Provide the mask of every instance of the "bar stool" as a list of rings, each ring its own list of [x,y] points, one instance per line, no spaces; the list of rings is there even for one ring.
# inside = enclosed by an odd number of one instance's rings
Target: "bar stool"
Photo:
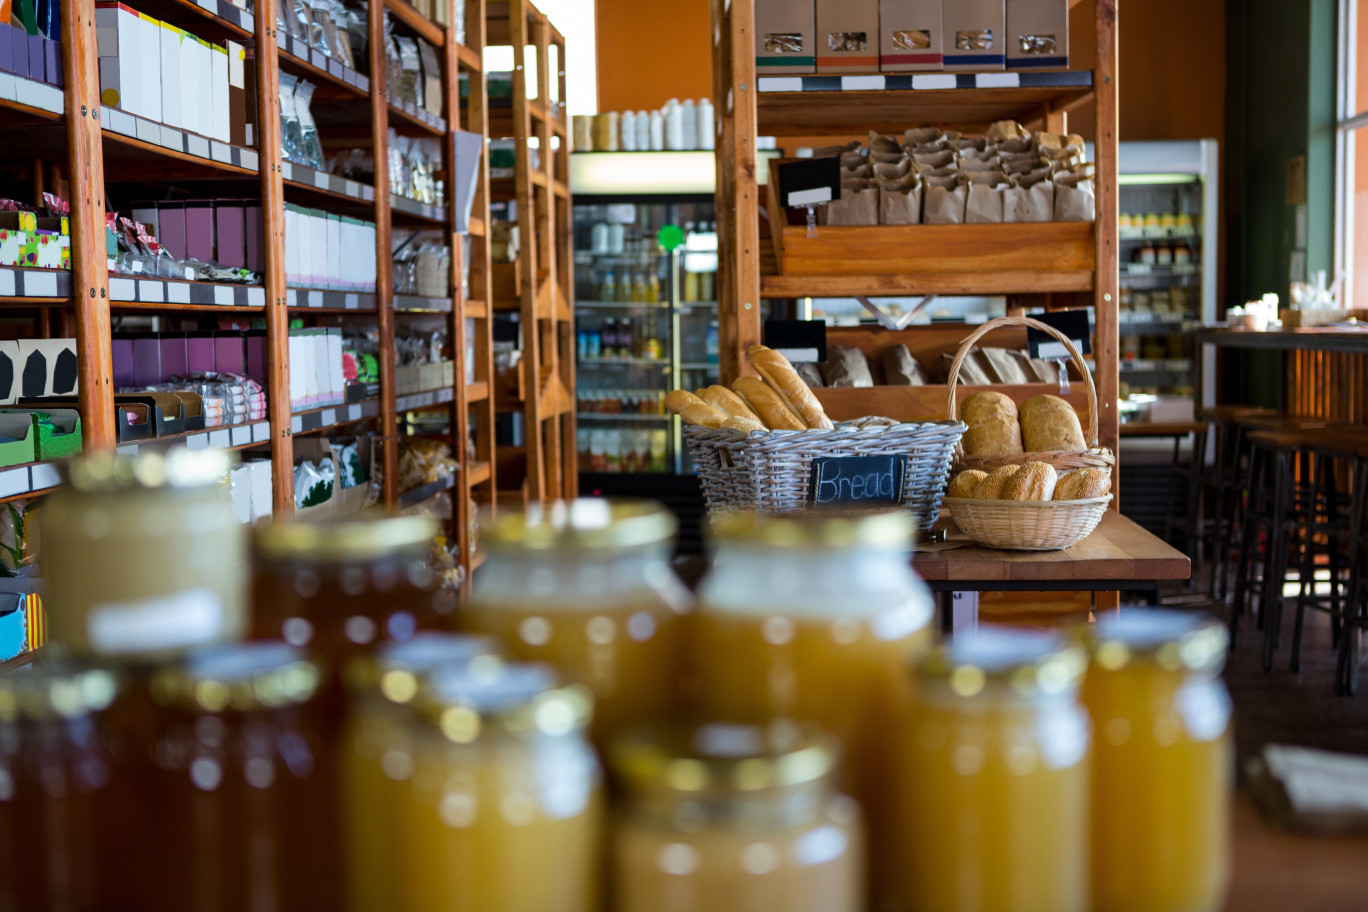
[[[1178,482],[1181,477],[1187,481],[1186,501],[1182,509],[1185,519],[1181,531],[1185,549],[1196,567],[1201,565],[1204,552],[1201,509],[1203,498],[1203,488],[1207,481],[1205,457],[1208,428],[1205,422],[1137,422],[1119,425],[1120,438],[1173,438],[1173,451],[1165,511],[1163,538],[1168,542],[1173,543]],[[1190,436],[1192,440],[1190,461],[1185,464],[1182,460],[1182,444]],[[1193,572],[1188,581],[1189,591],[1194,587],[1197,573]]]
[[[1354,467],[1350,513],[1349,554],[1349,581],[1343,602],[1344,612],[1341,618],[1342,630],[1340,637],[1336,675],[1335,692],[1340,695],[1357,693],[1359,678],[1359,630],[1368,628],[1368,442],[1364,442],[1361,432]]]
[[[1224,405],[1200,409],[1196,413],[1197,420],[1210,424],[1213,443],[1213,464],[1204,474],[1204,485],[1212,490],[1209,502],[1212,540],[1209,591],[1213,599],[1224,601],[1229,593],[1229,576],[1230,562],[1226,555],[1230,553],[1235,530],[1230,520],[1236,509],[1235,499],[1241,484],[1239,430],[1236,419],[1246,415],[1277,414],[1270,410],[1252,406]],[[1203,501],[1204,512],[1209,503]]]

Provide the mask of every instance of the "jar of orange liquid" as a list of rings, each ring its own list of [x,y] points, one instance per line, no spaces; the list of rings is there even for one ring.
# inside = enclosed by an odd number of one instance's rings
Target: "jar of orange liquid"
[[[512,659],[552,664],[566,681],[587,686],[595,698],[594,738],[628,725],[667,715],[678,708],[685,671],[685,619],[692,602],[668,564],[676,523],[664,506],[646,501],[583,499],[520,511],[502,511],[483,536],[490,558],[475,577],[472,601],[461,617],[464,629],[496,635]]]
[[[591,698],[581,686],[557,687],[554,673],[547,666],[514,664],[494,670],[476,667],[436,675],[414,700],[420,720],[414,734],[413,770],[402,807],[402,867],[412,912],[475,910],[482,912],[600,912],[599,885],[602,845],[601,771],[583,731],[590,717]]]
[[[1092,635],[1093,660],[1082,691],[1094,728],[1092,776],[1092,909],[1098,912],[1207,912],[1223,908],[1230,870],[1231,700],[1219,676],[1227,650],[1226,626],[1208,615],[1153,609],[1137,609],[1098,621]]]
[[[1077,696],[1086,661],[1086,651],[1043,632],[986,627],[960,635],[917,666],[917,699],[899,733],[898,844],[903,879],[902,909],[947,912],[1079,912],[1088,908],[1088,720]]]
[[[388,643],[371,655],[354,661],[346,676],[351,698],[340,758],[344,817],[348,908],[358,912],[387,909],[399,912],[410,907],[401,865],[404,851],[400,812],[413,770],[414,757],[412,701],[431,676],[446,669],[474,666],[488,672],[498,668],[497,644],[490,637],[424,632],[403,643]]]
[[[911,694],[907,665],[928,648],[932,640],[933,599],[909,566],[912,520],[907,514],[885,513],[856,516],[768,516],[750,514],[719,518],[713,525],[714,567],[701,587],[696,660],[706,716],[762,724],[775,719],[812,720],[837,738],[846,755],[841,786],[861,803],[870,832],[870,908],[889,908],[894,896],[897,860],[890,833],[895,818],[887,795],[898,773],[887,740]]]
[[[863,857],[858,804],[834,792],[832,773],[837,754],[833,743],[814,726],[779,722],[766,726],[719,724],[674,728],[659,726],[637,730],[614,742],[609,762],[627,792],[614,826],[612,861],[617,912],[773,912],[855,912],[863,908]]]

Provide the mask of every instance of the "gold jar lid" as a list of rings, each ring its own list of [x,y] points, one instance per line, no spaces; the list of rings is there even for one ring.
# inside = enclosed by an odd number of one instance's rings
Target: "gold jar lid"
[[[214,486],[222,483],[235,460],[235,454],[217,447],[191,451],[182,445],[162,451],[143,449],[134,455],[123,455],[112,452],[92,451],[72,458],[67,468],[67,478],[72,488],[87,493],[113,493],[160,489],[192,489]]]
[[[502,662],[501,649],[492,636],[424,631],[403,642],[384,644],[370,654],[354,660],[347,668],[347,685],[355,692],[378,692],[385,700],[405,705],[413,700],[427,677],[447,669],[477,666],[479,673],[491,672]]]
[[[438,525],[434,519],[424,516],[405,516],[401,517],[380,517],[328,523],[276,522],[259,528],[254,537],[255,553],[270,559],[298,558],[325,561],[361,561],[372,560],[394,552],[428,547],[438,532]]]
[[[832,740],[813,724],[777,721],[766,726],[714,722],[697,726],[657,725],[640,728],[618,738],[609,749],[609,760],[614,771],[634,788],[659,788],[688,793],[715,792],[752,792],[793,787],[822,780],[833,770],[838,756]]]
[[[955,697],[968,699],[987,693],[1024,698],[1060,695],[1077,689],[1087,665],[1086,651],[1056,635],[1038,631],[988,625],[956,635],[950,642],[937,648],[917,665],[916,672],[921,681],[939,690],[947,690]]]
[[[1135,608],[1099,619],[1091,632],[1090,641],[1094,663],[1103,670],[1114,671],[1138,661],[1153,664],[1166,671],[1187,671],[1215,674],[1224,666],[1229,639],[1226,626],[1214,617],[1203,612],[1184,612],[1166,609]]]
[[[674,517],[662,504],[647,500],[595,498],[582,498],[571,501],[557,501],[546,505],[532,504],[524,510],[500,510],[495,520],[482,524],[482,540],[493,549],[558,550],[593,550],[640,547],[667,542],[674,536],[678,525]]]
[[[709,536],[716,545],[750,544],[774,547],[811,548],[815,547],[872,548],[904,551],[911,549],[914,527],[912,515],[906,511],[886,511],[870,513],[820,513],[764,514],[756,512],[729,512],[712,519]]]
[[[280,642],[255,642],[208,647],[192,652],[175,664],[161,668],[153,673],[150,683],[151,695],[156,702],[211,713],[233,710],[271,709],[307,702],[318,689],[320,671],[300,650]]]
[[[583,729],[592,716],[592,697],[587,689],[577,685],[559,686],[555,672],[548,665],[524,663],[511,664],[495,663],[487,665],[472,663],[464,667],[447,668],[428,676],[416,694],[414,705],[423,718],[436,726],[447,740],[457,744],[472,744],[484,731],[497,730],[516,735],[564,736]]]
[[[31,667],[0,675],[0,721],[13,722],[20,718],[43,719],[56,717],[70,718],[101,711],[111,705],[119,690],[119,681],[113,672],[103,668],[65,667],[36,663]]]

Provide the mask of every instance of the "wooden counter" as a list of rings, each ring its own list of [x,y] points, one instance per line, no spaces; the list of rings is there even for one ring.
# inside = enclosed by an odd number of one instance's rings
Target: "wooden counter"
[[[1249,329],[1217,328],[1198,329],[1196,339],[1199,344],[1212,344],[1220,347],[1286,351],[1302,350],[1336,352],[1355,354],[1368,353],[1368,324],[1359,329],[1332,327],[1312,327],[1258,331]]]

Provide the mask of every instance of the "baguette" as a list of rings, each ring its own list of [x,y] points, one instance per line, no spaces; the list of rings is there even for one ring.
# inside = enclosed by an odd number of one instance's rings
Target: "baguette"
[[[1103,496],[1109,493],[1111,485],[1111,474],[1109,470],[1098,467],[1077,470],[1066,474],[1059,478],[1052,499],[1058,501],[1083,499]]]
[[[990,500],[995,499],[1001,499],[1004,486],[1023,466],[1017,465],[1008,465],[997,469],[987,476],[974,491],[974,498]]]
[[[740,396],[723,386],[719,385],[712,385],[697,392],[704,402],[717,408],[725,413],[730,417],[747,419],[755,422],[760,422],[760,418],[746,403]]]
[[[1053,466],[1042,462],[1029,462],[1004,483],[999,499],[1023,501],[1050,501],[1056,487],[1057,475]]]
[[[740,377],[733,384],[733,390],[742,397],[770,430],[806,430],[807,426],[799,417],[788,408],[781,396],[762,381],[749,377]]]
[[[742,431],[748,433],[758,432],[763,432],[768,430],[762,422],[753,419],[737,416],[731,416],[723,423],[722,427],[728,429]]]
[[[721,428],[728,419],[727,415],[712,406],[705,404],[688,404],[679,413],[682,420],[687,424],[710,428]]]
[[[698,396],[683,389],[676,389],[668,394],[665,398],[664,403],[669,410],[677,414],[681,414],[684,408],[691,405],[699,406],[708,404]]]
[[[971,470],[959,472],[950,482],[946,496],[954,498],[976,498],[976,491],[982,482],[988,477],[988,473],[978,470]]]
[[[833,429],[834,425],[825,413],[822,407],[807,385],[798,375],[786,357],[781,353],[762,345],[752,345],[748,351],[748,359],[760,376],[779,396],[787,408],[803,420],[808,428]]]

